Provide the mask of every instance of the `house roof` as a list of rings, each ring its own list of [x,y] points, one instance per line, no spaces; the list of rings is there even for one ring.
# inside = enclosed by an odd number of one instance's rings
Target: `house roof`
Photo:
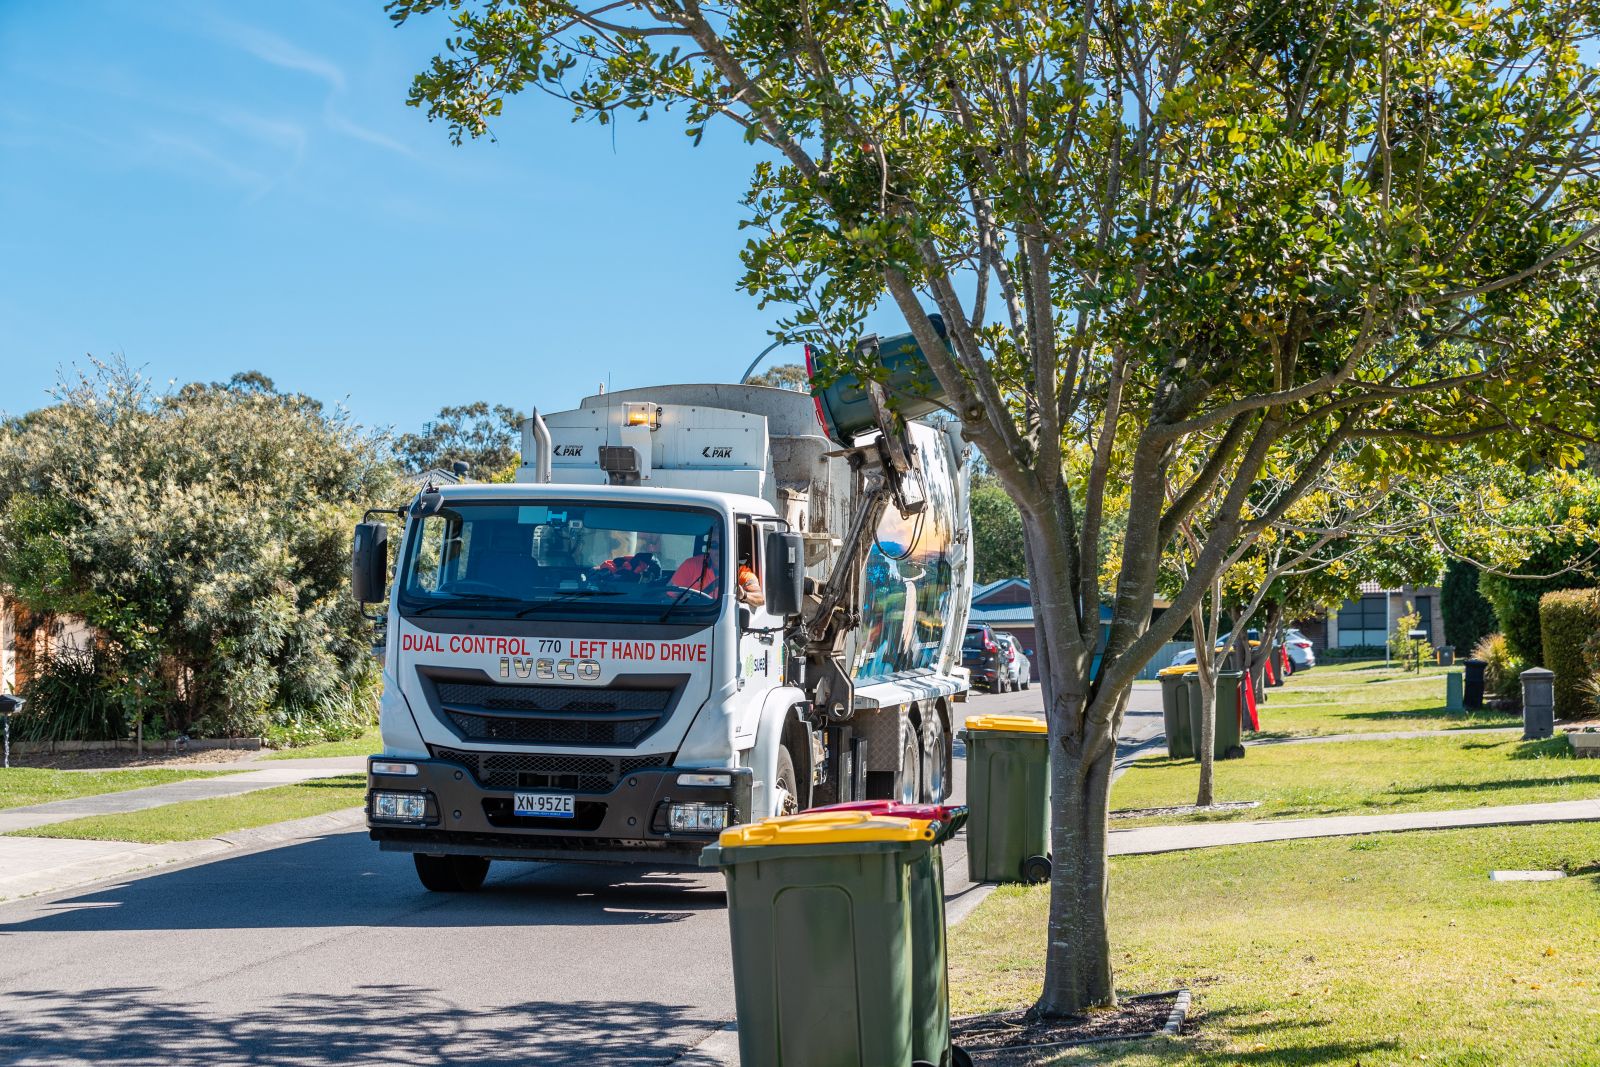
[[[438,468],[433,468],[423,471],[405,475],[406,480],[420,489],[431,481],[436,486],[459,484],[460,479],[454,472]]]
[[[1010,577],[973,587],[972,602],[976,605],[1005,593],[1019,590],[1025,595],[1029,589],[1029,584],[1027,579],[1019,577]]]
[[[973,603],[969,613],[969,622],[993,625],[1034,625],[1034,615],[1032,606],[1028,604],[1003,604],[987,607]]]

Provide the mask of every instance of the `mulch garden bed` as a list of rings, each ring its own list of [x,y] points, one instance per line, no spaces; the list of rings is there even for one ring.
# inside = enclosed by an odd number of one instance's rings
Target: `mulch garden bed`
[[[1180,996],[1188,1003],[1183,990],[1123,998],[1115,1009],[1094,1012],[1086,1016],[1054,1019],[1032,1019],[1026,1010],[966,1017],[952,1021],[952,1039],[972,1056],[977,1063],[989,1067],[1020,1067],[1034,1061],[1035,1056],[1073,1045],[1143,1038],[1162,1033],[1171,1018]]]

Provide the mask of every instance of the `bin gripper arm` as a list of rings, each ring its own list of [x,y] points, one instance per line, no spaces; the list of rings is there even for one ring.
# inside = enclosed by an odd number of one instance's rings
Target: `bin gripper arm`
[[[803,631],[806,647],[808,696],[823,713],[837,722],[849,718],[854,709],[852,673],[844,655],[846,636],[860,625],[864,595],[862,572],[882,519],[891,503],[907,518],[925,510],[927,500],[922,471],[904,423],[885,404],[881,387],[871,382],[868,387],[881,428],[876,438],[850,451],[849,462],[862,481],[859,502],[832,572],[821,589],[817,607],[806,619]]]

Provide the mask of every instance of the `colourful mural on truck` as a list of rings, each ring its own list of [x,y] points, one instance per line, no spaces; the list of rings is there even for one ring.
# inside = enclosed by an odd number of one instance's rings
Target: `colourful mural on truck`
[[[944,622],[957,575],[966,569],[967,537],[958,537],[953,522],[967,514],[964,506],[959,507],[960,475],[956,454],[946,434],[917,424],[912,429],[926,477],[928,505],[920,514],[906,517],[891,506],[880,523],[876,542],[868,556],[865,574],[867,590],[854,677],[862,681],[880,680],[898,673],[937,666],[946,637]]]

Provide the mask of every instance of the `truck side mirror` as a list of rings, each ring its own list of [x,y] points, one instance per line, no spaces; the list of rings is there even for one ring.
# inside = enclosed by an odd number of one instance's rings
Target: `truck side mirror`
[[[363,522],[356,525],[353,543],[351,584],[354,597],[360,603],[378,603],[385,599],[387,593],[388,553],[388,526],[380,522]]]
[[[772,531],[767,534],[765,540],[766,586],[765,590],[766,608],[769,613],[783,617],[799,614],[803,601],[805,579],[804,544],[802,536],[794,532]]]

